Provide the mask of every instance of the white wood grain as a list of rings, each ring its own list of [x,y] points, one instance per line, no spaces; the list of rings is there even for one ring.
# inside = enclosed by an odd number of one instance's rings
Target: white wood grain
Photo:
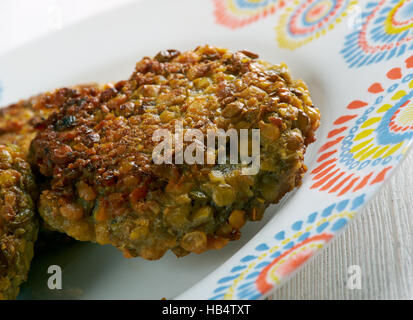
[[[413,153],[410,152],[403,164],[398,168],[393,176],[360,214],[352,222],[342,234],[335,238],[325,250],[299,271],[297,275],[272,295],[269,299],[413,299]],[[350,265],[360,265],[362,272],[362,288],[353,290],[347,288],[346,283],[348,276],[347,270]]]

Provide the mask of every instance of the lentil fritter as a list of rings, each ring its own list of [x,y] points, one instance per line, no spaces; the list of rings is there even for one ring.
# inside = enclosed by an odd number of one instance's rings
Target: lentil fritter
[[[34,243],[37,237],[38,227],[32,197],[34,197],[36,192],[34,179],[31,173],[29,164],[23,160],[24,156],[18,147],[14,145],[0,145],[0,300],[7,299],[15,299],[18,294],[20,284],[26,280],[33,254],[33,249]]]
[[[71,240],[67,235],[47,230],[42,223],[39,230],[37,212],[35,205],[38,195],[37,187],[29,165],[26,161],[30,143],[35,136],[37,126],[54,111],[51,107],[69,95],[74,96],[91,95],[93,91],[99,89],[96,84],[77,86],[70,89],[65,88],[56,90],[52,93],[44,93],[0,109],[0,299],[15,299],[19,291],[19,285],[25,281],[33,255],[33,244],[35,243],[36,254],[48,250],[52,247],[66,243]],[[39,231],[39,239],[36,238]]]
[[[284,64],[274,65],[258,59],[257,55],[247,51],[231,52],[225,49],[203,46],[194,50],[181,53],[175,50],[162,51],[153,58],[146,57],[137,63],[136,68],[129,80],[106,85],[103,89],[88,96],[79,97],[75,96],[60,100],[50,97],[51,109],[59,110],[42,123],[40,131],[32,142],[29,157],[31,163],[50,181],[50,186],[41,193],[38,211],[52,229],[63,232],[79,240],[115,245],[128,257],[140,256],[146,259],[159,259],[169,249],[180,257],[192,252],[200,253],[210,249],[217,249],[240,237],[240,230],[247,220],[259,220],[268,206],[279,201],[285,194],[301,184],[302,178],[307,169],[303,162],[306,146],[315,140],[314,134],[319,125],[320,113],[313,105],[306,85],[300,80],[294,80]],[[202,131],[224,129],[260,129],[260,169],[257,175],[242,175],[241,170],[246,164],[219,164],[215,165],[183,164],[154,164],[151,153],[157,144],[151,139],[156,129],[169,129],[172,133],[177,122],[182,122],[184,131],[195,128]]]

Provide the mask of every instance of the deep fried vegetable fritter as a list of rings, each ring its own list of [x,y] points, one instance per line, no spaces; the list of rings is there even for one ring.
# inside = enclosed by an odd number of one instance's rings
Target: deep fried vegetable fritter
[[[99,86],[95,84],[89,84],[74,87],[70,89],[65,88],[56,90],[52,93],[44,93],[0,109],[0,150],[4,153],[13,151],[12,156],[16,158],[15,166],[23,164],[26,159],[30,144],[36,133],[36,127],[40,125],[42,121],[55,111],[51,106],[74,95],[78,97],[91,95],[95,90],[99,90]],[[33,253],[34,232],[28,233],[21,239],[11,234],[5,234],[2,228],[0,219],[0,241],[1,245],[0,264],[0,298],[11,299],[17,297],[18,286],[25,279]],[[26,202],[21,202],[22,207],[16,207],[16,218],[8,223],[19,227],[20,220],[27,216],[27,226],[17,232],[27,230],[30,226],[37,229],[37,216],[32,217],[34,208],[32,203],[36,203],[38,194],[35,188],[32,173],[27,167],[18,172],[21,176],[20,180],[30,182],[30,192],[24,189],[20,190],[21,198]],[[50,231],[41,223],[39,233],[39,238],[35,245],[36,254],[43,252],[51,248],[72,241],[69,237],[60,233]],[[10,194],[11,191],[7,191],[0,180],[1,195]],[[0,201],[0,216],[3,210],[10,210]],[[8,232],[15,231],[8,225]],[[0,171],[6,176],[6,171]],[[3,252],[5,258],[1,259]],[[24,207],[27,203],[28,208]],[[1,278],[5,274],[5,278]]]
[[[36,194],[34,178],[31,173],[29,164],[23,160],[23,155],[18,147],[14,145],[0,145],[0,300],[5,299],[15,299],[18,294],[20,284],[26,280],[31,261],[33,257],[33,246],[37,237],[38,227],[32,197]]]
[[[169,248],[179,257],[191,252],[200,253],[210,249],[220,249],[230,240],[239,239],[241,228],[247,220],[259,220],[269,204],[278,202],[283,195],[299,185],[306,170],[303,159],[307,144],[314,142],[314,133],[319,125],[319,111],[312,104],[307,87],[302,81],[292,79],[285,64],[273,65],[257,59],[257,55],[246,51],[233,53],[225,49],[204,46],[184,53],[173,50],[162,51],[153,58],[146,57],[137,63],[135,71],[129,80],[107,86],[95,95],[58,100],[51,108],[60,110],[43,123],[41,131],[32,142],[29,160],[50,182],[50,188],[42,192],[39,205],[40,214],[53,229],[64,232],[77,239],[115,245],[128,256],[140,256],[146,259],[159,259]],[[205,134],[208,129],[261,129],[260,169],[257,175],[241,175],[244,164],[201,165],[197,164],[168,164],[154,165],[152,152],[157,143],[151,139],[155,130],[162,128],[173,131],[177,122],[182,122],[184,130],[196,128]]]

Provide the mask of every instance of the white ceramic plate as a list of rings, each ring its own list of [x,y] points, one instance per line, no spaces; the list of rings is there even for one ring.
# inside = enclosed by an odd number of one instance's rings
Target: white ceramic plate
[[[393,0],[382,1],[330,0],[283,1],[279,0],[211,0],[151,1],[147,0],[121,7],[63,29],[0,57],[1,106],[49,89],[80,83],[114,81],[127,78],[137,60],[146,55],[155,55],[160,49],[174,48],[184,51],[206,43],[235,50],[244,49],[259,53],[262,58],[274,63],[286,61],[295,77],[302,77],[310,87],[314,102],[322,112],[322,124],[318,132],[318,141],[308,149],[306,160],[309,170],[300,189],[286,197],[281,204],[268,208],[264,220],[246,225],[240,241],[230,243],[225,249],[177,259],[171,253],[158,261],[149,262],[142,259],[125,259],[115,248],[83,243],[64,247],[34,260],[29,280],[23,287],[20,298],[31,299],[158,299],[162,298],[195,299],[255,299],[264,297],[285,281],[337,234],[389,176],[408,150],[413,133],[413,108],[411,104],[413,73],[412,43],[413,1]],[[49,290],[47,286],[49,265],[60,265],[63,270],[63,290]]]

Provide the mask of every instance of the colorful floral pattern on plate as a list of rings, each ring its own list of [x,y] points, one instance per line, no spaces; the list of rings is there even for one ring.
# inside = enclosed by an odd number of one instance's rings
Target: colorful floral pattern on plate
[[[214,0],[216,22],[233,29],[240,28],[273,14],[280,8],[284,7],[285,1],[283,0]]]
[[[357,2],[356,0],[313,0],[303,1],[295,0],[280,16],[276,27],[277,39],[279,46],[283,48],[295,49],[323,35],[334,28],[337,24],[341,22]]]
[[[338,201],[318,211],[312,212],[306,219],[293,222],[289,229],[277,232],[271,239],[256,246],[254,252],[241,258],[238,264],[232,268],[229,274],[219,279],[213,294],[209,299],[256,299],[271,291],[275,284],[280,284],[280,280],[289,276],[333,238],[334,234],[341,230],[353,216],[355,212],[365,201],[365,193],[355,197]]]
[[[356,192],[367,186],[383,182],[387,174],[400,160],[407,151],[413,137],[413,55],[404,61],[404,66],[392,68],[385,73],[383,81],[372,83],[366,91],[365,97],[351,101],[347,107],[347,113],[336,119],[333,124],[333,129],[327,133],[327,142],[320,147],[317,161],[318,165],[311,172],[313,183],[310,188],[335,194],[341,196],[351,192]]]
[[[403,55],[407,51],[412,50],[413,46],[410,42],[413,38],[413,2],[409,0],[382,0],[374,2],[368,2],[361,16],[362,21],[359,30],[358,30],[347,35],[344,42],[344,48],[340,51],[349,67],[358,68]]]

